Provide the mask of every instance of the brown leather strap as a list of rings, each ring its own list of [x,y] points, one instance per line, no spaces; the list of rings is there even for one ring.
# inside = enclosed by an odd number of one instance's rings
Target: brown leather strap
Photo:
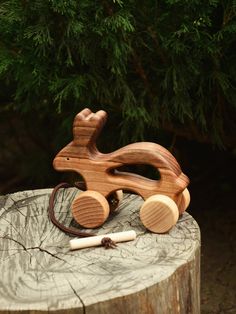
[[[51,195],[50,195],[48,212],[50,220],[51,220],[54,225],[55,225],[61,230],[71,235],[76,236],[85,237],[90,236],[94,236],[97,234],[87,232],[83,232],[76,229],[75,228],[67,227],[62,224],[56,219],[54,211],[54,203],[57,191],[62,188],[64,188],[73,187],[73,186],[83,190],[85,189],[85,186],[83,182],[77,182],[73,185],[72,185],[68,183],[61,183],[56,186],[53,190]]]

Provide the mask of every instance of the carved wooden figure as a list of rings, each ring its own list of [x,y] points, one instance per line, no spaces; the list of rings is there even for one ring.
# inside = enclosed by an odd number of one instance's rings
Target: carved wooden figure
[[[72,213],[75,220],[84,227],[91,228],[97,227],[103,224],[109,215],[110,210],[108,198],[115,193],[119,199],[121,190],[128,190],[140,195],[145,200],[140,210],[140,218],[145,227],[151,231],[157,233],[162,233],[166,232],[173,227],[176,223],[180,214],[188,207],[190,200],[190,196],[187,187],[189,180],[187,176],[182,171],[178,163],[172,154],[165,148],[155,143],[147,142],[134,143],[121,148],[113,152],[105,154],[99,152],[96,146],[96,140],[102,129],[106,121],[107,115],[105,111],[101,110],[95,113],[87,108],[76,115],[73,126],[73,141],[70,143],[57,154],[53,162],[54,168],[60,171],[75,171],[83,177],[86,186],[86,190],[78,195],[73,202],[72,207]],[[118,171],[117,168],[126,165],[133,165],[147,164],[156,168],[160,174],[159,180],[154,180],[132,173]]]

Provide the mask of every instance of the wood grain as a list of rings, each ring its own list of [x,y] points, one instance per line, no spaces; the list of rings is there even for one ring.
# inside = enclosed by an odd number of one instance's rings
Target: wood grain
[[[200,249],[200,232],[197,224],[189,214],[185,212],[169,233],[161,235],[148,232],[144,227],[139,218],[139,209],[143,203],[143,199],[138,196],[126,194],[117,212],[112,213],[102,228],[95,230],[99,235],[133,229],[137,232],[137,238],[133,241],[125,243],[120,243],[116,249],[106,250],[100,247],[78,251],[70,251],[68,245],[70,237],[57,229],[48,219],[47,210],[51,189],[45,190],[25,191],[0,197],[0,314],[20,313],[27,314],[47,313],[51,310],[55,313],[66,314],[70,313],[101,314],[135,313],[139,314],[180,313],[200,313],[199,305]],[[71,215],[70,207],[78,190],[74,188],[58,191],[55,208],[56,216],[66,225],[75,225]]]
[[[143,142],[130,144],[113,152],[107,154],[103,154],[97,150],[96,144],[96,140],[101,131],[106,119],[106,113],[101,110],[96,113],[92,113],[89,109],[85,109],[77,115],[74,122],[73,128],[74,140],[58,153],[54,160],[54,165],[55,169],[62,171],[70,170],[79,172],[84,177],[88,190],[100,190],[101,194],[107,196],[113,191],[120,189],[131,189],[138,193],[145,199],[154,193],[167,194],[174,197],[185,189],[189,181],[188,178],[183,174],[178,163],[172,154],[165,148],[155,143]],[[129,164],[149,164],[157,168],[161,174],[161,180],[152,180],[136,175],[130,173],[114,172],[113,170],[123,165]]]
[[[98,227],[104,223],[107,218],[109,214],[109,206],[108,202],[104,196],[99,193],[95,191],[86,191],[79,194],[75,199],[72,204],[72,213],[74,218],[78,223],[84,227],[89,228],[93,228]]]
[[[182,197],[179,200],[178,207],[180,215],[181,214],[187,209],[190,203],[191,197],[189,192],[187,188],[186,187],[182,193]]]
[[[156,233],[164,233],[172,228],[176,223],[179,217],[178,208],[176,204],[172,199],[167,196],[163,195],[153,195],[146,200],[142,206],[140,212],[140,218],[145,227],[149,230]]]
[[[96,140],[100,133],[106,121],[107,115],[105,111],[101,110],[94,114],[90,109],[86,108],[76,115],[73,125],[73,141],[70,143],[58,153],[53,162],[54,168],[59,171],[77,171],[84,179],[87,190],[98,192],[107,198],[113,193],[118,190],[129,190],[141,196],[145,200],[154,195],[160,194],[168,196],[176,203],[181,214],[186,208],[186,202],[184,201],[183,192],[187,187],[189,180],[187,176],[183,173],[178,163],[172,154],[162,146],[155,143],[146,142],[134,143],[121,148],[113,152],[106,154],[99,152],[96,146]],[[121,172],[116,169],[124,165],[133,165],[146,164],[155,167],[160,174],[159,180],[152,180],[133,173]],[[78,212],[75,219],[81,221]],[[87,226],[87,222],[83,218],[84,226]],[[98,221],[94,221],[94,225],[98,225]],[[168,231],[169,229],[164,230],[164,232]]]

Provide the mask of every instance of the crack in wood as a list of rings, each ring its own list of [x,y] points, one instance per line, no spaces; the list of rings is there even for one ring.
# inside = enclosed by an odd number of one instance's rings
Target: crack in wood
[[[22,247],[24,251],[27,251],[27,249],[22,243],[15,239],[11,237],[6,235],[7,236],[1,236],[0,238],[3,239],[12,241],[16,243]]]
[[[77,292],[70,282],[70,281],[67,280],[68,283],[72,290],[74,294],[79,300],[81,303],[83,307],[83,314],[86,314],[85,310],[86,312],[86,307],[82,299]]]
[[[3,239],[12,241],[16,243],[23,248],[23,250],[29,253],[30,250],[34,250],[38,249],[40,252],[44,252],[44,253],[48,254],[54,258],[58,259],[58,260],[62,261],[71,266],[71,264],[66,261],[66,260],[59,257],[55,254],[41,247],[42,241],[41,242],[39,246],[31,247],[27,247],[23,244],[17,240],[9,236],[1,236],[0,238]],[[10,250],[6,250],[4,251],[8,251]],[[5,250],[0,250],[3,251]]]
[[[43,252],[47,254],[48,254],[54,258],[55,258],[68,264],[69,264],[67,261],[57,256],[56,254],[52,253],[49,251],[38,246],[34,247],[30,247],[26,249],[29,250],[33,250],[37,249],[41,252]]]

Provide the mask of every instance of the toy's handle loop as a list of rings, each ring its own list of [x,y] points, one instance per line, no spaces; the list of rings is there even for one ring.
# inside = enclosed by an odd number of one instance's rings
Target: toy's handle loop
[[[53,190],[50,196],[49,202],[49,206],[48,211],[49,217],[53,224],[57,226],[62,231],[74,236],[86,237],[89,236],[94,236],[95,234],[87,232],[83,232],[75,229],[73,228],[67,227],[62,224],[56,219],[54,211],[54,205],[56,194],[57,193],[59,189],[64,188],[75,187],[80,188],[80,189],[84,187],[83,182],[78,182],[73,185],[72,185],[68,183],[61,183],[56,186]]]

